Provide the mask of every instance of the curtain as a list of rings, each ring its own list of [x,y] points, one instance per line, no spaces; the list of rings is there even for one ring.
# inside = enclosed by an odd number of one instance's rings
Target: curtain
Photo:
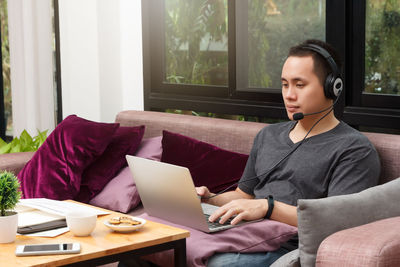
[[[11,79],[12,99],[13,131],[14,136],[19,136],[21,132],[25,129],[33,136],[37,135],[37,131],[49,130],[48,134],[54,129],[56,121],[55,110],[55,88],[53,76],[53,38],[52,21],[53,9],[51,3],[52,0],[8,0],[8,7],[9,36],[10,52]]]

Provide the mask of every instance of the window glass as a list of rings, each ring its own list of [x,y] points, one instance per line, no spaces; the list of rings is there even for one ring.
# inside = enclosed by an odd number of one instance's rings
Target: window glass
[[[368,93],[389,94],[400,95],[400,1],[396,0],[368,0],[366,10],[366,35],[365,58],[365,87],[364,91]]]
[[[170,83],[198,84],[217,85],[227,85],[228,81],[228,36],[227,7],[227,0],[165,0],[165,74],[164,81]]]
[[[10,65],[9,47],[8,34],[8,23],[7,0],[0,0],[0,7],[1,45],[2,58],[3,78],[4,107],[5,125],[6,123],[6,135],[12,135],[13,128],[12,127],[12,113],[11,90]]]
[[[325,21],[326,5],[325,0],[312,1],[306,0],[237,0],[236,13],[246,10],[246,14],[237,14],[237,32],[236,36],[237,44],[237,82],[239,90],[255,90],[249,88],[280,88],[281,69],[290,47],[297,44],[306,39],[316,39],[325,40]],[[242,38],[242,36],[247,36],[247,38]]]

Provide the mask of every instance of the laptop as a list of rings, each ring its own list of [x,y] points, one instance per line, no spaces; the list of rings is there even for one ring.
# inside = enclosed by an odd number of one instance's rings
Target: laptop
[[[223,224],[216,222],[212,223],[208,221],[208,217],[219,207],[202,202],[196,192],[190,172],[188,168],[170,164],[127,155],[126,158],[132,174],[145,211],[150,215],[199,230],[208,233],[227,229],[249,222],[243,221],[235,225],[231,225],[229,220]]]

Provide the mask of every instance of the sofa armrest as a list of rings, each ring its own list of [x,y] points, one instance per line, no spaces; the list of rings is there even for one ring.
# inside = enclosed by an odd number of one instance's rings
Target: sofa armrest
[[[366,267],[371,266],[400,266],[400,217],[392,217],[392,218],[376,221],[375,222],[337,232],[327,237],[320,245],[317,253],[316,266],[320,267],[335,266],[362,266]]]
[[[20,172],[20,171],[25,165],[33,156],[35,152],[19,152],[17,153],[1,154],[0,157],[0,170],[4,171],[5,170],[12,172],[16,175]]]

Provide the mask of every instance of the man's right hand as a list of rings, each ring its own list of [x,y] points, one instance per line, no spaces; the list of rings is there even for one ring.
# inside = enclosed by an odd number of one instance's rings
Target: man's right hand
[[[211,193],[207,187],[206,186],[202,186],[200,187],[196,187],[196,189],[197,195],[201,197],[201,201],[204,202],[208,202],[209,198],[215,195],[216,194]]]

